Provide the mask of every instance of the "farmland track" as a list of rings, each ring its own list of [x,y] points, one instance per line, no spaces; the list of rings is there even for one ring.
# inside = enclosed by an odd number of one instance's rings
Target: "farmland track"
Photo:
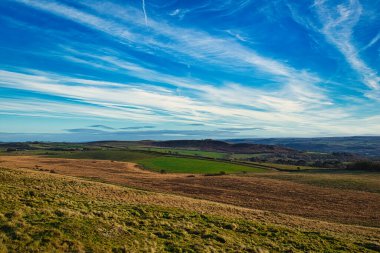
[[[139,169],[134,163],[122,162],[115,162],[103,160],[81,160],[54,158],[48,158],[32,156],[0,156],[0,167],[17,168],[25,168],[46,171],[53,171],[59,174],[89,178],[93,180],[155,191],[172,193],[224,203],[254,209],[276,212],[310,218],[341,223],[380,227],[380,194],[375,193],[319,187],[282,180],[251,176],[247,177],[230,175],[224,176],[207,177],[202,175],[192,176],[188,174],[161,174]]]

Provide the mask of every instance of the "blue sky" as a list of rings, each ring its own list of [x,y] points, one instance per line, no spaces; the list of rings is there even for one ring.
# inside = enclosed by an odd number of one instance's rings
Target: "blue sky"
[[[375,135],[380,133],[380,0],[351,0],[333,1],[324,0],[304,1],[215,0],[211,1],[141,0],[100,1],[90,0],[1,0],[0,8],[0,141],[25,140],[55,140],[78,141],[109,139],[176,139],[209,138],[339,136],[356,135]]]

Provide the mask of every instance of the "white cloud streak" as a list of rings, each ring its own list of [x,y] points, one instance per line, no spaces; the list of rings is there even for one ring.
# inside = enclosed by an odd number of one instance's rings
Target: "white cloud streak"
[[[181,78],[157,72],[111,56],[101,56],[93,54],[86,54],[85,56],[101,61],[108,70],[115,68],[127,70],[132,75],[143,78],[149,82],[160,82],[176,86],[188,90],[200,99],[211,99],[219,106],[227,103],[236,107],[247,106],[252,108],[244,110],[246,117],[259,117],[260,111],[253,111],[252,109],[287,112],[302,112],[309,109],[329,105],[331,101],[323,95],[324,91],[315,85],[322,80],[319,77],[304,70],[297,70],[279,61],[262,56],[234,41],[219,37],[212,36],[202,31],[181,28],[151,19],[149,24],[150,30],[148,34],[134,33],[132,27],[138,27],[143,25],[137,15],[137,10],[108,3],[95,4],[91,1],[83,2],[96,11],[98,15],[83,12],[67,6],[51,1],[38,1],[18,0],[32,7],[43,10],[92,28],[117,38],[131,45],[134,43],[145,49],[165,52],[178,59],[185,59],[192,63],[199,60],[225,70],[231,69],[235,72],[244,69],[245,74],[250,67],[252,71],[258,71],[275,81],[279,87],[277,92],[270,94],[253,88],[249,88],[238,85],[240,91],[232,86],[222,87],[216,87],[196,79]],[[90,65],[94,67],[100,67],[100,63],[82,59],[78,56],[66,56],[66,59]],[[155,37],[166,38],[173,43],[163,43]],[[304,92],[309,90],[313,92],[312,96]],[[179,104],[177,108],[183,108]],[[215,107],[213,111],[219,111]],[[267,114],[265,118],[271,117]]]
[[[160,51],[163,53],[170,54],[172,59],[176,59],[181,62],[184,61],[188,64],[203,64],[207,63],[229,71],[250,70],[259,72],[275,79],[279,82],[291,82],[295,80],[302,81],[307,85],[314,84],[321,81],[319,77],[304,70],[298,70],[279,61],[266,57],[262,56],[232,40],[221,37],[215,37],[205,32],[188,28],[182,28],[170,25],[165,22],[155,20],[151,18],[149,22],[149,32],[144,34],[134,32],[133,27],[138,29],[145,24],[145,19],[139,19],[137,10],[131,7],[120,6],[106,2],[100,4],[89,1],[85,2],[90,7],[94,9],[100,16],[91,13],[87,13],[68,6],[51,1],[35,0],[37,1],[23,0],[15,0],[35,8],[46,11],[51,13],[105,33],[122,41],[136,48],[140,48],[145,52],[152,52],[156,53]],[[99,17],[105,15],[107,18]]]
[[[113,56],[106,56],[98,54],[91,49],[91,53],[81,50],[80,52],[71,49],[67,49],[68,52],[72,53],[77,57],[85,57],[89,59],[87,62],[97,68],[104,66],[104,70],[118,68],[123,72],[142,79],[148,83],[157,82],[185,89],[187,93],[192,93],[199,98],[212,101],[221,105],[228,104],[238,106],[244,105],[267,110],[279,110],[283,112],[300,112],[332,104],[332,101],[325,95],[325,91],[312,85],[305,85],[304,83],[294,81],[275,91],[269,92],[259,89],[246,87],[238,84],[229,84],[217,87],[196,78],[180,77],[162,73],[136,64],[136,60],[126,61]]]
[[[144,15],[144,17],[145,25],[148,26],[148,19],[146,9],[145,0],[142,0],[142,7]]]
[[[320,122],[327,122],[338,118],[343,119],[349,116],[345,112],[335,109],[305,110],[300,102],[295,102],[290,99],[282,98],[267,94],[255,94],[255,90],[248,90],[242,87],[243,91],[236,85],[232,85],[224,89],[217,89],[205,90],[206,95],[195,100],[189,97],[177,95],[170,90],[156,89],[152,86],[145,86],[141,84],[137,86],[127,84],[107,82],[77,78],[73,78],[41,72],[36,72],[32,74],[19,73],[6,71],[0,71],[0,87],[16,87],[20,89],[67,98],[78,102],[77,103],[63,106],[58,101],[56,107],[52,102],[39,104],[34,102],[24,101],[20,103],[6,103],[2,101],[2,111],[10,112],[15,111],[21,113],[26,112],[43,113],[55,115],[59,112],[63,115],[68,114],[83,116],[120,119],[131,119],[143,122],[180,122],[184,123],[197,122],[203,122],[210,125],[237,124],[243,126],[264,126],[268,129],[283,129],[292,128],[296,129],[312,125],[315,128],[328,128]],[[240,98],[240,103],[249,106],[249,98],[252,94],[255,98],[258,106],[267,109],[264,111],[251,108],[243,108],[237,104]],[[226,96],[221,100],[213,100],[212,96]],[[85,103],[77,107],[78,103]],[[244,92],[247,96],[241,96]]]
[[[366,50],[370,48],[376,44],[380,41],[380,32],[373,38],[372,38],[370,42],[365,46],[360,50]]]
[[[316,10],[322,25],[321,32],[331,44],[333,44],[343,55],[352,68],[362,77],[362,82],[371,89],[378,90],[380,87],[380,78],[377,72],[368,66],[359,54],[359,50],[354,46],[353,39],[353,29],[359,21],[363,10],[359,0],[349,0],[342,4],[337,5],[329,4],[329,1],[320,0],[316,0],[313,6]]]
[[[214,84],[195,78],[163,73],[135,59],[126,59],[116,53],[76,49],[66,46],[63,50],[66,60],[99,69],[126,74],[145,80],[137,83],[101,81],[88,78],[77,78],[30,70],[22,72],[16,71],[0,71],[0,86],[19,89],[68,98],[87,105],[75,111],[75,106],[67,106],[63,113],[86,115],[97,117],[125,119],[129,118],[137,121],[180,122],[200,122],[210,125],[233,124],[239,126],[263,126],[271,131],[288,135],[289,131],[296,132],[306,128],[309,135],[323,131],[350,132],[345,124],[350,121],[351,115],[343,109],[332,107],[334,102],[318,84],[324,80],[307,70],[297,69],[282,61],[261,55],[253,50],[233,40],[194,29],[178,27],[153,17],[149,19],[149,31],[141,30],[148,23],[143,0],[144,15],[138,10],[131,7],[88,1],[78,2],[86,5],[86,11],[52,1],[38,0],[14,0],[69,20],[90,28],[137,51],[152,52],[160,56],[182,61],[187,64],[196,64],[228,72],[247,73],[254,72],[269,82],[276,83],[276,89],[269,91],[230,82]],[[336,12],[327,9],[322,1],[317,1],[314,7],[318,9],[319,15],[327,17],[321,30],[328,40],[340,50],[354,69],[361,73],[366,86],[377,89],[378,75],[360,59],[351,41],[353,27],[360,15],[360,8],[351,11],[351,6],[342,5]],[[60,108],[52,106],[47,111],[41,109],[49,103],[34,102],[28,107],[26,102],[22,105],[39,112],[53,115]],[[22,107],[3,103],[5,110],[11,114],[12,110],[22,113]],[[165,83],[165,89],[155,83]],[[355,18],[352,22],[347,17],[351,15]],[[336,31],[340,36],[335,36]]]

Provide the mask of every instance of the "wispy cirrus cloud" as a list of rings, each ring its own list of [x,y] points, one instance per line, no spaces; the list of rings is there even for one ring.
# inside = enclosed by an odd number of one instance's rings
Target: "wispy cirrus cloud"
[[[77,103],[58,101],[43,99],[32,99],[24,100],[16,98],[9,98],[5,99],[3,97],[0,101],[1,110],[1,114],[30,116],[54,118],[79,119],[83,118],[92,119],[103,119],[132,120],[140,122],[149,122],[153,121],[158,122],[162,122],[163,118],[148,111],[142,109],[134,108],[114,107],[106,105],[90,103]],[[170,119],[165,119],[165,121],[170,121]]]
[[[148,26],[148,19],[147,15],[146,8],[145,0],[142,0],[142,7],[144,15],[144,17],[145,25]]]
[[[362,78],[363,83],[372,89],[377,90],[380,88],[380,78],[377,72],[368,65],[360,56],[360,50],[356,48],[353,41],[354,39],[354,28],[360,20],[363,10],[359,0],[348,0],[343,3],[337,5],[323,0],[316,0],[313,6],[316,10],[322,25],[321,32],[326,38],[331,43],[343,54],[346,60],[350,65]],[[375,41],[379,40],[375,37],[369,44],[370,45],[377,42]]]
[[[262,56],[251,49],[249,49],[227,38],[213,36],[205,32],[193,29],[173,26],[166,23],[157,21],[152,18],[149,23],[149,33],[135,33],[132,28],[144,26],[144,20],[137,9],[121,6],[108,2],[101,3],[89,1],[83,1],[83,4],[93,9],[97,13],[88,13],[54,1],[46,1],[42,0],[36,1],[16,0],[31,7],[37,8],[70,20],[104,33],[108,35],[116,38],[130,45],[137,44],[146,52],[157,52],[157,48],[163,53],[169,54],[175,59],[186,62],[187,64],[206,63],[236,71],[236,69],[242,69],[246,70],[250,68],[257,71],[275,76],[278,81],[285,81],[290,82],[295,80],[302,81],[310,85],[322,80],[317,76],[304,70],[295,69],[281,61]]]
[[[181,57],[186,56],[189,62],[202,61],[219,67],[229,68],[233,67],[235,72],[237,68],[250,69],[271,75],[267,78],[274,80],[284,92],[293,90],[297,95],[288,100],[263,94],[256,99],[248,98],[251,104],[255,103],[255,107],[261,107],[265,104],[270,107],[274,106],[281,110],[302,111],[306,103],[297,101],[297,97],[305,101],[317,95],[314,105],[327,101],[326,97],[322,100],[324,90],[315,87],[317,83],[321,81],[319,77],[304,70],[297,70],[279,61],[262,56],[227,38],[215,37],[201,31],[181,28],[169,25],[164,22],[159,22],[153,19],[150,22],[150,34],[144,34],[145,38],[141,39],[141,34],[134,34],[128,27],[141,27],[141,20],[136,17],[137,10],[130,7],[123,7],[108,2],[99,4],[87,1],[83,3],[93,9],[97,13],[85,13],[74,8],[54,2],[35,1],[31,3],[27,1],[21,1],[29,5],[74,21],[122,40],[127,43],[136,43],[145,50],[158,48],[162,51],[175,57]],[[128,71],[133,75],[155,81],[166,83],[183,88],[196,90],[201,93],[206,89],[214,96],[224,90],[226,94],[233,93],[230,85],[222,88],[211,85],[201,85],[199,80],[188,80],[160,73],[125,61],[114,57],[85,54],[76,52],[77,54],[96,59],[104,64],[71,56],[65,57],[70,60],[86,62],[90,65],[107,69],[119,68]],[[223,102],[242,103],[239,96],[229,96],[226,100],[223,96]],[[163,36],[174,43],[162,43],[162,39],[158,41],[157,36]],[[308,89],[313,91],[313,96],[308,96],[304,91]],[[252,89],[251,94],[262,93],[258,90]],[[78,14],[82,19],[77,19]],[[101,17],[95,15],[101,13]],[[243,91],[239,94],[247,94]],[[275,106],[279,103],[284,105]],[[125,34],[120,31],[127,31]]]
[[[362,48],[361,47],[361,51],[366,50],[369,48],[370,48],[376,44],[380,41],[380,31],[378,34],[369,41],[369,43]]]
[[[314,85],[305,84],[302,80],[293,80],[277,91],[269,93],[259,89],[253,88],[248,88],[238,84],[226,84],[221,87],[216,87],[208,82],[196,78],[180,77],[159,72],[143,66],[131,62],[131,60],[124,60],[116,57],[99,55],[99,54],[80,52],[69,49],[67,51],[75,54],[79,57],[84,56],[93,60],[88,61],[90,65],[97,64],[93,66],[106,69],[111,68],[113,69],[118,68],[122,71],[127,71],[128,74],[142,79],[148,82],[157,82],[176,87],[185,88],[197,93],[197,96],[216,101],[220,99],[219,103],[243,104],[265,109],[275,109],[283,111],[301,111],[309,107],[328,105],[332,103],[330,99],[324,94],[325,90]],[[308,79],[306,72],[305,80]],[[94,63],[94,59],[99,62]]]
[[[298,116],[286,115],[280,113],[256,111],[232,106],[226,107],[214,102],[210,104],[208,100],[199,99],[195,100],[189,97],[178,95],[173,91],[160,88],[154,89],[154,87],[149,85],[145,86],[141,85],[137,87],[133,85],[118,83],[104,82],[92,80],[53,75],[51,76],[47,73],[30,74],[5,71],[0,71],[1,76],[0,83],[2,87],[11,87],[15,85],[25,90],[40,92],[53,95],[65,97],[106,107],[110,109],[126,110],[143,115],[155,114],[153,112],[168,120],[180,120],[210,121],[218,119],[222,117],[246,119],[263,119],[269,121],[276,121],[280,118],[284,120],[296,120]],[[216,89],[211,90],[208,97],[212,96]],[[123,105],[129,105],[129,108],[123,108]],[[229,103],[238,103],[235,100]]]
[[[195,100],[189,97],[179,96],[171,91],[160,89],[155,90],[149,86],[136,88],[127,84],[96,81],[92,80],[45,74],[40,72],[36,74],[17,73],[6,71],[0,71],[1,76],[0,85],[10,87],[16,84],[21,89],[74,99],[86,105],[65,105],[62,112],[59,104],[49,103],[28,102],[27,108],[35,112],[46,113],[52,113],[59,112],[108,118],[131,119],[143,122],[151,121],[158,122],[179,122],[186,123],[202,121],[211,125],[219,126],[223,124],[237,122],[241,124],[270,125],[274,128],[285,125],[293,127],[304,123],[318,125],[320,121],[348,117],[344,111],[334,109],[303,111],[291,109],[282,110],[268,104],[274,100],[274,105],[282,99],[262,96],[261,106],[266,107],[266,111],[245,107],[248,103],[238,90],[231,95],[231,101],[223,106],[221,98],[215,101],[209,98],[216,93],[216,89],[209,92],[209,96],[199,97]],[[27,105],[21,103],[13,104],[8,102],[8,108],[14,111],[19,111]],[[254,90],[250,91],[242,87],[243,92],[247,95],[254,94]],[[240,106],[235,98],[233,98],[240,95]],[[7,108],[3,101],[3,111]]]
[[[100,124],[91,125],[100,135],[104,132],[130,132],[147,129],[152,124],[159,129],[195,128],[209,131],[202,134],[210,134],[214,130],[224,130],[224,134],[242,134],[253,135],[259,132],[268,135],[317,135],[330,132],[336,134],[365,131],[373,132],[377,129],[374,122],[379,122],[374,110],[368,98],[377,96],[378,77],[376,67],[372,67],[360,52],[375,50],[379,39],[372,33],[369,40],[359,47],[356,41],[356,26],[361,22],[363,9],[358,0],[344,1],[339,6],[329,1],[316,1],[307,11],[314,15],[305,16],[303,11],[297,12],[298,4],[288,1],[265,2],[244,0],[235,1],[225,0],[214,2],[190,3],[166,2],[162,4],[140,1],[122,4],[112,0],[104,1],[81,0],[77,1],[43,0],[6,0],[14,10],[13,4],[24,11],[24,15],[7,15],[0,30],[14,30],[30,39],[31,43],[14,48],[11,39],[7,46],[12,49],[12,55],[0,46],[0,89],[5,90],[5,96],[0,94],[0,114],[99,119],[103,122],[113,121],[103,129]],[[344,59],[359,77],[361,82],[351,72],[342,70],[330,81],[334,71],[325,70],[342,67],[340,62],[336,67],[331,61],[323,61],[324,51],[318,52],[316,63],[307,64],[301,59],[310,55],[291,57],[291,53],[298,54],[294,48],[306,49],[304,45],[296,44],[298,38],[311,39],[304,43],[324,50],[328,47],[329,59]],[[284,4],[288,6],[294,21],[303,27],[297,30],[287,26],[293,25],[282,12]],[[268,20],[263,10],[270,10],[273,16]],[[368,124],[368,128],[360,130],[360,120]],[[163,133],[152,131],[156,134],[180,135],[184,133]],[[79,125],[77,129],[96,123],[92,122]],[[265,15],[251,20],[248,15]],[[210,16],[210,19],[200,19],[201,15]],[[145,7],[149,7],[149,21],[147,16]],[[124,120],[127,127],[120,129]],[[355,82],[354,88],[346,87]],[[268,34],[260,37],[262,31]]]

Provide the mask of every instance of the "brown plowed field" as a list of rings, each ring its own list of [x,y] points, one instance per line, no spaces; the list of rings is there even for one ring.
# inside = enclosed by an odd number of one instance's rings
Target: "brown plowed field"
[[[53,169],[55,173],[73,176],[90,178],[94,180],[161,192],[167,192],[220,202],[248,208],[270,211],[316,219],[341,223],[380,227],[380,194],[367,192],[329,188],[325,188],[282,180],[266,178],[261,176],[236,176],[232,175],[220,176],[205,176],[201,175],[191,176],[187,174],[159,174],[139,169],[134,163],[117,162],[98,160],[81,160],[54,158],[47,158],[32,156],[0,156],[0,167],[11,168],[24,168],[49,171]]]

